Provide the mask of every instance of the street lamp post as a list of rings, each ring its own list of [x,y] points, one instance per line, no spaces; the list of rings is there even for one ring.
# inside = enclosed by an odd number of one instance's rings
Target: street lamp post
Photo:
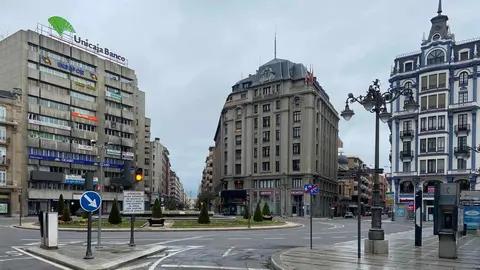
[[[367,91],[367,95],[355,97],[352,93],[348,94],[344,110],[341,112],[341,116],[347,121],[353,117],[354,111],[349,108],[349,104],[360,103],[368,111],[374,113],[376,117],[375,126],[375,174],[373,192],[373,205],[371,209],[372,217],[371,227],[369,231],[368,238],[370,240],[384,240],[384,232],[381,225],[381,214],[379,182],[379,174],[382,169],[379,168],[379,155],[380,133],[380,121],[385,123],[389,121],[391,117],[391,113],[388,112],[386,105],[391,103],[396,100],[401,96],[405,97],[406,101],[403,108],[410,113],[416,112],[419,107],[418,103],[414,100],[413,91],[409,89],[396,90],[390,89],[382,94],[380,87],[380,81],[376,79]]]
[[[99,166],[100,168],[99,173],[99,177],[98,182],[100,198],[103,198],[104,180],[104,170],[105,154],[107,147],[112,143],[108,142],[106,143],[101,145],[97,148],[101,151],[99,156],[100,162]],[[102,248],[101,240],[102,220],[103,205],[100,205],[98,215],[98,222],[97,239],[97,243],[96,248]]]
[[[470,186],[470,190],[474,191],[476,187],[477,181],[476,179],[480,172],[480,168],[474,169],[474,172],[471,173]],[[472,151],[476,153],[480,153],[480,145],[477,147],[464,146],[468,152]]]

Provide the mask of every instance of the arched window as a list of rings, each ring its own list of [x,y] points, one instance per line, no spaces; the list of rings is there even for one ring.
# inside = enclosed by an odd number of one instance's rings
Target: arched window
[[[445,53],[441,50],[438,49],[433,51],[427,56],[427,63],[428,65],[437,64],[443,63],[445,60]]]
[[[297,108],[300,104],[300,98],[299,97],[295,97],[294,99],[294,103]]]
[[[407,82],[405,83],[403,88],[406,89],[412,89],[412,83],[411,82]]]
[[[459,79],[459,84],[460,86],[464,86],[468,85],[468,73],[466,72],[462,72],[461,74],[460,72]]]

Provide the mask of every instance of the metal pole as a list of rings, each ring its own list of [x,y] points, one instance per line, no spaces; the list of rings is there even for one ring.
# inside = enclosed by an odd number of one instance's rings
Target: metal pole
[[[375,117],[376,118],[375,127],[375,173],[373,191],[373,205],[371,209],[372,214],[372,218],[371,227],[368,234],[368,238],[371,240],[384,240],[384,232],[381,225],[381,209],[379,199],[379,169],[380,171],[379,165],[380,131],[380,118],[379,116],[381,104],[381,100],[380,93],[377,93],[377,101]]]
[[[359,168],[356,173],[357,183],[357,203],[358,209],[357,213],[358,229],[357,235],[358,239],[357,242],[357,252],[358,258],[361,258],[361,216],[360,212],[361,204],[361,186],[360,188],[361,182],[361,172]]]
[[[248,201],[247,199],[246,201],[248,212],[248,229],[252,228],[251,227],[251,218],[252,216],[249,202]]]
[[[104,172],[103,168],[104,164],[105,154],[104,156],[105,149],[103,145],[99,148],[100,152],[100,166],[99,185],[98,183],[100,197],[103,198]],[[96,248],[102,248],[101,241],[102,220],[102,212],[103,205],[100,205],[99,211],[98,214],[98,222],[97,239],[97,243]]]
[[[87,247],[86,254],[84,258],[85,259],[94,259],[94,257],[92,253],[91,245],[92,235],[92,212],[88,212],[88,219],[87,224],[88,222],[87,231]]]
[[[313,202],[313,194],[310,194],[310,249],[313,249],[313,217],[313,206],[312,208]]]
[[[134,238],[134,229],[135,215],[132,214],[131,217],[131,221],[130,219],[131,224],[130,231],[130,241],[129,246],[133,247],[136,246]]]
[[[19,197],[20,210],[19,213],[20,211],[19,216],[19,226],[22,226],[22,218],[23,210],[22,195],[23,189],[22,189],[20,194]]]

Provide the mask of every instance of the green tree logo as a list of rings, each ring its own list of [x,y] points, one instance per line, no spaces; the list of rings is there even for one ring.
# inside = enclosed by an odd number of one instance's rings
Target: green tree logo
[[[49,18],[48,21],[53,28],[58,34],[60,37],[66,31],[73,33],[76,33],[72,25],[65,19],[61,17],[57,16],[53,16]]]

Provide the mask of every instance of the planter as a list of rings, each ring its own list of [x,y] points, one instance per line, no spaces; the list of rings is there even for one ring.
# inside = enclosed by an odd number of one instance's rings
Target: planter
[[[157,226],[163,227],[164,225],[165,219],[163,218],[151,218],[147,219],[148,222],[150,227],[154,226],[155,225],[159,225]]]
[[[263,220],[268,221],[272,221],[273,220],[273,216],[263,216]]]
[[[476,236],[479,237],[480,237],[480,229],[477,229],[476,232]]]

